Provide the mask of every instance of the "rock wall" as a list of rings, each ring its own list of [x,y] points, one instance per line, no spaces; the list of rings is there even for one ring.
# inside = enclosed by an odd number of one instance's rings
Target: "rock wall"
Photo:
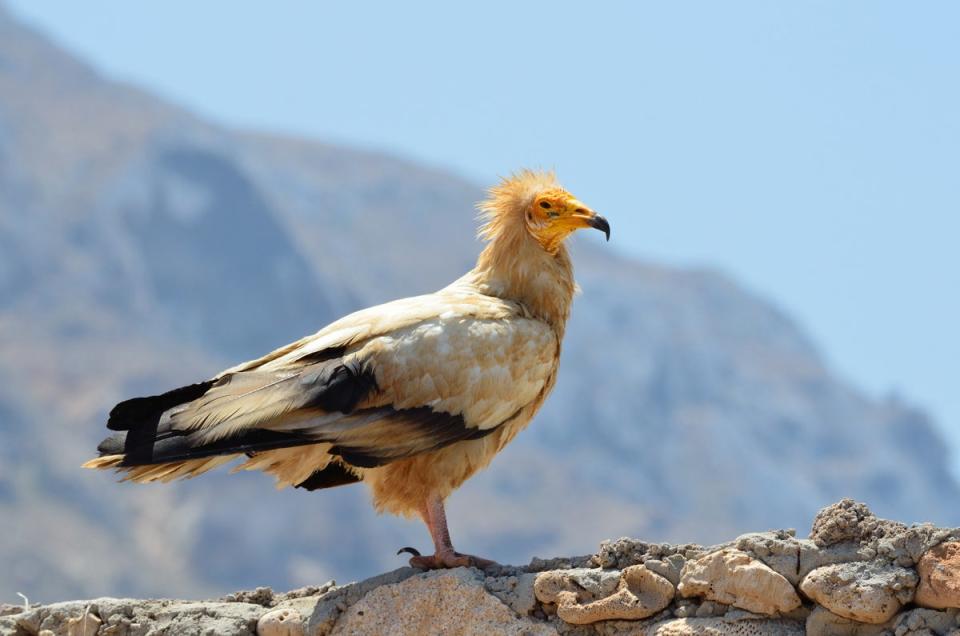
[[[762,635],[789,636],[803,633],[828,636],[960,636],[960,531],[879,519],[862,504],[846,499],[819,512],[808,539],[797,539],[793,530],[753,533],[716,546],[653,544],[627,538],[602,543],[597,555],[533,561],[526,567],[499,566],[485,572],[467,568],[423,573],[407,567],[358,583],[341,586],[330,583],[277,595],[265,587],[212,601],[138,600],[105,598],[32,607],[0,606],[0,635],[143,636],[154,634],[189,634],[299,636],[384,634],[417,636],[425,634],[463,635],[678,636]]]

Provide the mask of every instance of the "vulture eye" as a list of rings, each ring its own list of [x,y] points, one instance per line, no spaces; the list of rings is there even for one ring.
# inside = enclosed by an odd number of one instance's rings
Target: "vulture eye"
[[[541,208],[545,209],[549,209],[551,208],[551,204],[549,202],[545,201],[541,201],[539,204]]]

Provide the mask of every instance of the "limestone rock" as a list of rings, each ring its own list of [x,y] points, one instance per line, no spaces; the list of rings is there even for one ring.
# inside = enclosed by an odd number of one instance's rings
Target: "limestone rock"
[[[643,636],[803,636],[804,629],[802,624],[795,621],[763,619],[731,620],[724,618],[677,618],[657,623],[642,632]]]
[[[811,539],[797,539],[791,530],[751,533],[719,546],[672,545],[627,539],[604,543],[596,556],[533,559],[528,566],[500,566],[483,571],[463,568],[427,573],[405,567],[359,582],[338,586],[332,581],[277,594],[265,587],[209,601],[143,600],[106,598],[26,607],[0,605],[0,636],[147,636],[153,634],[243,636],[328,636],[332,634],[444,634],[448,636],[480,634],[520,634],[564,636],[797,636],[804,632],[819,636],[960,636],[960,610],[956,601],[960,579],[960,529],[937,528],[928,524],[907,526],[876,518],[864,505],[845,500],[820,512]],[[797,586],[819,605],[799,602]],[[912,601],[945,609],[911,606]]]
[[[705,551],[702,546],[691,544],[674,545],[659,543],[650,543],[628,538],[621,538],[614,541],[603,541],[597,554],[591,558],[592,564],[600,568],[621,570],[631,565],[644,564],[649,560],[669,560],[676,563],[676,559],[684,560],[700,556]]]
[[[330,588],[317,600],[307,622],[306,631],[309,636],[323,636],[329,634],[340,615],[347,607],[355,603],[369,592],[383,585],[396,584],[416,575],[421,571],[408,567],[404,567],[372,577],[363,581],[343,586]]]
[[[101,619],[93,613],[86,611],[81,616],[69,618],[66,622],[66,630],[67,636],[95,636],[97,633],[102,623]]]
[[[693,561],[688,561],[684,569],[678,589],[684,597],[702,596],[710,600],[738,607],[758,614],[773,615],[790,611],[800,606],[801,601],[793,587],[785,578],[760,561],[740,550],[729,548],[707,554]]]
[[[564,622],[580,625],[606,620],[636,620],[650,617],[666,608],[673,599],[675,591],[673,583],[642,565],[633,565],[619,573],[616,590],[605,590],[602,583],[593,591],[581,583],[586,577],[561,571],[546,572],[539,575],[534,585],[535,594],[540,601],[557,604],[557,614]]]
[[[865,504],[846,498],[821,510],[816,516],[813,522],[810,537],[818,547],[824,547],[845,542],[859,543],[903,531],[906,527],[902,523],[878,519]]]
[[[524,573],[505,577],[488,577],[485,581],[485,588],[520,616],[524,616],[528,614],[535,608],[537,601],[534,590],[535,581],[538,575],[534,573]]]
[[[647,559],[643,564],[650,570],[662,576],[671,582],[675,586],[679,584],[680,578],[686,560],[681,554],[675,554],[662,559]]]
[[[0,635],[15,634],[19,636],[49,631],[56,636],[80,636],[86,632],[87,636],[122,636],[147,634],[220,634],[234,636],[254,636],[258,618],[264,613],[264,606],[249,603],[212,601],[204,602],[189,602],[170,600],[144,600],[101,598],[89,601],[74,601],[35,607],[28,611],[9,617],[16,620],[16,631],[8,631],[0,622]]]
[[[929,524],[920,524],[889,533],[885,536],[878,539],[875,543],[878,556],[888,559],[903,567],[913,567],[925,553],[940,544],[953,541],[960,541],[960,528],[951,529],[937,528]]]
[[[376,634],[386,636],[420,636],[424,634],[443,634],[447,636],[485,636],[491,634],[542,636],[556,636],[556,630],[547,624],[519,617],[498,599],[485,590],[483,584],[474,571],[460,568],[455,570],[435,572],[414,576],[400,583],[383,585],[371,591],[345,611],[335,623],[332,634],[338,636]]]
[[[940,635],[950,634],[960,626],[958,619],[958,610],[954,609],[943,611],[920,608],[904,612],[897,616],[893,623],[893,633],[897,636],[915,636],[935,634]]]
[[[802,581],[800,587],[804,594],[838,616],[866,623],[880,624],[889,621],[899,610],[902,605],[912,600],[918,580],[916,573],[904,568],[873,562],[857,562],[824,566],[811,571]]]
[[[793,535],[793,531],[775,531],[771,532],[751,533],[742,535],[735,540],[734,546],[738,549],[754,555],[773,570],[788,580],[791,584],[796,585],[801,578],[798,570],[799,558],[802,545]]]
[[[887,624],[873,624],[856,621],[836,615],[822,607],[817,607],[806,619],[806,633],[811,635],[828,636],[881,636],[889,632]]]
[[[581,595],[581,600],[596,600],[612,595],[619,585],[621,577],[621,571],[615,570],[605,570],[593,568],[576,568],[567,570],[552,570],[538,574],[534,584],[534,592],[539,602],[554,603],[558,595],[564,591],[579,591]]]
[[[269,611],[261,616],[258,621],[256,631],[258,636],[304,636],[304,627],[302,617],[296,609],[289,607],[284,607]]]
[[[703,601],[695,611],[694,616],[700,618],[706,618],[722,616],[726,614],[729,609],[729,606],[712,601]]]
[[[811,540],[800,540],[799,563],[798,573],[800,580],[815,569],[827,565],[873,560],[877,555],[876,550],[868,546],[848,542],[835,544],[825,547],[819,547]]]
[[[915,602],[923,607],[940,609],[945,608],[960,608],[960,541],[953,541],[940,544],[922,555],[917,564],[917,569],[920,579],[915,598]]]

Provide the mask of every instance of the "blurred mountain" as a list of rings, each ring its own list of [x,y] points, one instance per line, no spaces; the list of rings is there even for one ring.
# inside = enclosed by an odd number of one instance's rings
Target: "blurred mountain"
[[[274,491],[269,477],[216,474],[170,486],[132,486],[79,467],[102,437],[106,412],[118,400],[203,379],[221,368],[301,336],[360,306],[438,288],[470,267],[477,253],[472,207],[482,192],[454,176],[391,157],[313,142],[224,129],[129,86],[110,81],[0,10],[0,537],[0,600],[13,602],[17,591],[39,600],[103,595],[207,596],[258,584],[280,587],[362,577],[402,563],[396,548],[430,543],[419,523],[374,516],[362,486],[317,493]],[[714,271],[672,269],[625,258],[588,238],[576,241],[573,252],[582,293],[575,303],[556,390],[535,422],[492,466],[451,498],[450,516],[458,546],[505,562],[526,562],[531,556],[591,552],[602,537],[628,535],[657,540],[710,542],[749,529],[801,525],[822,506],[845,495],[866,501],[882,517],[960,525],[960,490],[948,475],[945,445],[922,412],[898,403],[873,399],[832,374],[801,330],[776,308]]]

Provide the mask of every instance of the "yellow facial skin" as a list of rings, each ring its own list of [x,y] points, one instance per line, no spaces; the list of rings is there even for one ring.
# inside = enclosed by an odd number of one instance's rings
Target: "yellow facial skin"
[[[577,229],[592,228],[603,231],[609,241],[610,227],[607,221],[568,192],[560,188],[540,193],[533,201],[527,214],[527,225],[530,232],[548,253],[555,254],[563,240]]]

